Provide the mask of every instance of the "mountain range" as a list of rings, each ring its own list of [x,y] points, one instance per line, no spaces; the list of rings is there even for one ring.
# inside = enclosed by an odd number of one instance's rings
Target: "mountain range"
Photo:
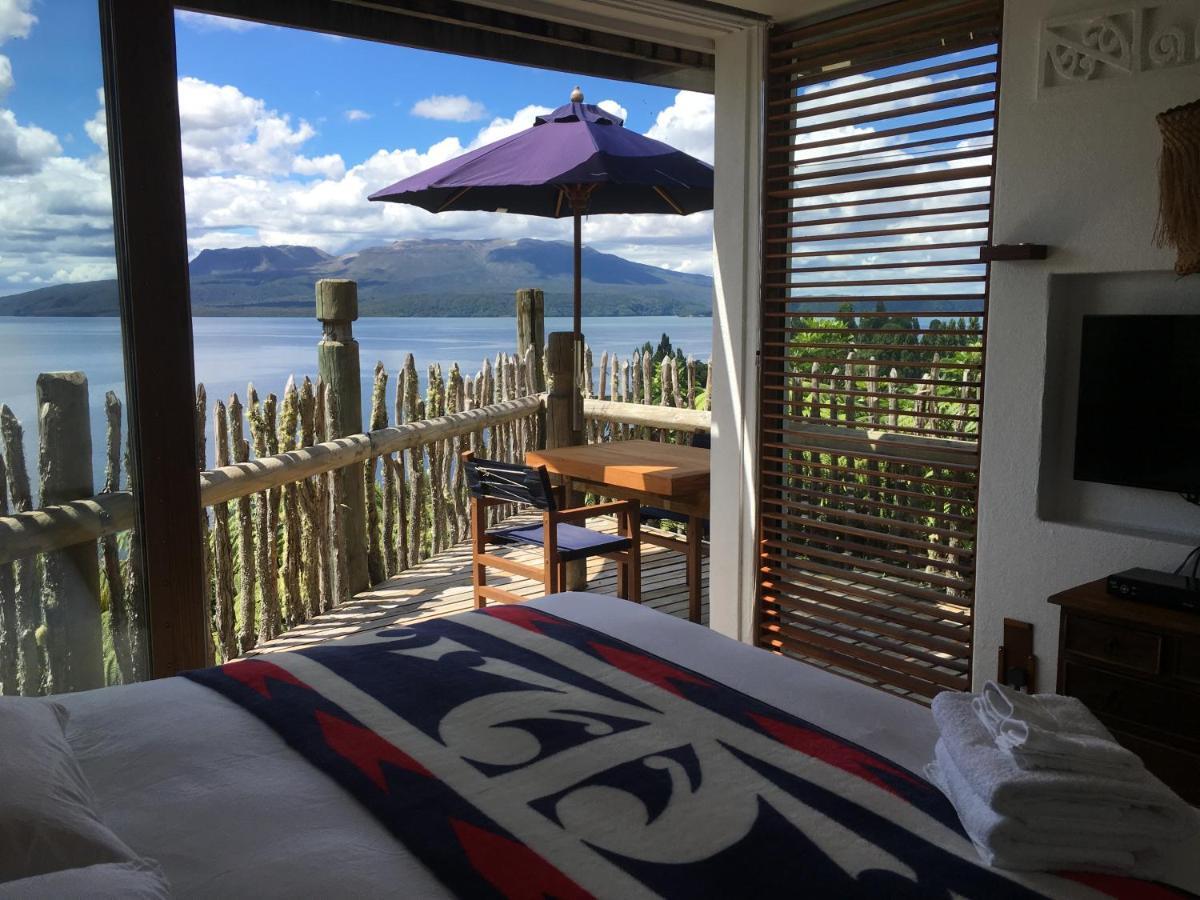
[[[360,316],[499,316],[512,314],[515,290],[532,286],[544,290],[547,315],[570,315],[572,292],[572,247],[565,243],[523,239],[519,240],[410,240],[335,256],[310,246],[267,246],[203,250],[190,264],[192,310],[198,316],[313,316],[315,280],[322,278],[350,278],[358,283]],[[713,279],[708,276],[678,273],[587,248],[583,250],[584,315],[712,315]],[[115,279],[53,286],[0,298],[0,316],[110,316],[118,313]]]

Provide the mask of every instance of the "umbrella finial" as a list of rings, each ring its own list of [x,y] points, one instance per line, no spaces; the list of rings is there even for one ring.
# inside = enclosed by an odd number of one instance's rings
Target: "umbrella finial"
[[[580,86],[575,86],[570,95],[570,102],[575,103],[579,103],[583,102],[584,96]]]

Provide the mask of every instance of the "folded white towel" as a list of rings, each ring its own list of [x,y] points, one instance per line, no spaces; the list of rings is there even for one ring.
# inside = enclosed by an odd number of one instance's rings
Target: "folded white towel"
[[[1091,773],[1117,778],[1137,778],[1144,767],[1136,755],[1116,742],[1111,734],[1078,698],[1047,694],[1033,695],[1020,693],[989,680],[979,696],[972,701],[974,711],[1000,748],[1010,750],[1018,764],[1025,768],[1048,768]]]
[[[1066,829],[1059,833],[1030,829],[1017,820],[999,814],[989,807],[967,782],[946,749],[944,742],[939,741],[936,751],[937,760],[925,769],[925,776],[943,791],[953,804],[963,826],[984,862],[995,867],[1030,871],[1085,870],[1131,874],[1153,877],[1159,856],[1153,849],[1137,851],[1112,845],[1104,846]]]
[[[1052,818],[1047,820],[1016,815],[1002,815],[987,807],[965,780],[943,741],[939,741],[936,751],[936,761],[940,768],[952,774],[972,794],[979,806],[988,811],[986,832],[1012,840],[1057,846],[1086,847],[1104,850],[1137,851],[1149,849],[1172,837],[1161,829],[1161,823],[1132,822],[1125,818],[1118,818],[1105,821],[1075,821],[1068,827]]]
[[[972,694],[945,692],[933,699],[933,714],[948,753],[965,780],[986,805],[1000,815],[1038,823],[1040,828],[1106,829],[1119,825],[1129,834],[1143,834],[1153,842],[1189,837],[1196,827],[1196,813],[1159,780],[1143,769],[1138,778],[1111,778],[1099,775],[1043,769],[1022,769],[1009,752],[998,748],[972,707]]]

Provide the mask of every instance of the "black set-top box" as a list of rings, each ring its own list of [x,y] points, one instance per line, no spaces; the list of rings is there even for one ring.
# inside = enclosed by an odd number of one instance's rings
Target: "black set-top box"
[[[1141,568],[1133,568],[1107,576],[1107,592],[1114,596],[1165,607],[1200,613],[1200,579]]]

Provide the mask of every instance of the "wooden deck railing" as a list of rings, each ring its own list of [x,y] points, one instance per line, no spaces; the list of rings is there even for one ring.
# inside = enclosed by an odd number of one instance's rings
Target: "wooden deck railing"
[[[340,469],[346,466],[407,451],[428,450],[429,446],[451,439],[477,435],[483,430],[531,417],[544,408],[544,395],[530,395],[482,407],[329,441],[259,459],[240,462],[199,473],[202,506],[209,508]],[[116,491],[57,505],[0,517],[0,564],[11,563],[34,554],[50,552],[130,530],[134,523],[133,493]],[[598,423],[673,432],[690,433],[710,430],[711,418],[709,412],[589,399],[584,400],[585,417]]]
[[[329,440],[338,400],[326,384],[289,381],[280,403],[273,393],[262,399],[251,386],[245,405],[236,394],[209,407],[203,384],[197,390],[197,418],[204,438],[211,417],[215,468],[198,473],[202,498],[214,660],[230,659],[349,598],[345,566],[345,516],[350,514],[337,473],[360,466],[369,498],[364,515],[371,584],[377,583],[455,544],[468,534],[466,491],[458,455],[468,448],[491,458],[519,461],[543,439],[545,394],[533,392],[532,355],[501,356],[467,379],[455,365],[446,377],[439,366],[430,366],[425,399],[419,399],[416,367],[411,354],[396,379],[393,404],[387,403],[388,374],[376,366],[370,431]],[[11,694],[62,690],[67,628],[46,615],[48,585],[41,584],[48,560],[70,548],[92,547],[88,555],[99,560],[100,590],[87,601],[104,609],[102,632],[87,638],[88,645],[104,646],[106,683],[124,683],[145,677],[143,604],[137,579],[134,494],[120,487],[120,403],[109,394],[108,474],[102,494],[33,509],[25,476],[20,427],[7,408],[0,412],[10,469],[0,480],[15,483],[13,513],[0,489],[0,691]],[[625,400],[584,399],[589,439],[606,440],[642,435],[682,441],[687,433],[708,428],[708,412],[634,402],[632,391]],[[660,365],[658,383],[669,385],[681,365]],[[58,593],[80,589],[78,584],[56,586]],[[388,424],[389,405],[398,424]]]

